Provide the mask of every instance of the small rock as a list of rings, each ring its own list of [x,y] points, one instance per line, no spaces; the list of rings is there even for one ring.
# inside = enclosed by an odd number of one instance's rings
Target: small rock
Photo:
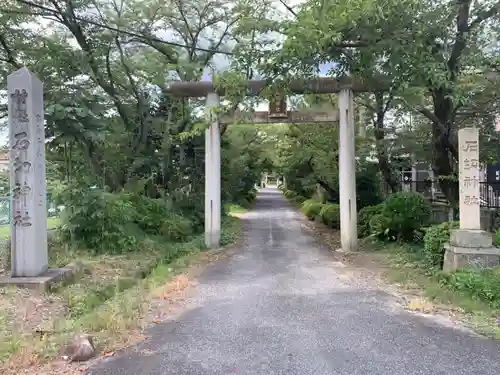
[[[93,357],[97,353],[93,342],[93,338],[89,335],[85,334],[77,337],[68,345],[64,351],[63,359],[70,362],[81,362],[86,361]]]

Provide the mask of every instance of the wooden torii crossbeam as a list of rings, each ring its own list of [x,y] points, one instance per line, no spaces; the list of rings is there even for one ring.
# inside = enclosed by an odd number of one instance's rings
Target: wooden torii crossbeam
[[[385,91],[389,89],[388,85],[382,82],[374,82],[366,83],[355,78],[346,76],[338,78],[328,78],[324,77],[308,80],[295,79],[288,82],[287,85],[288,91],[293,94],[319,94],[338,93],[342,90],[348,89],[355,93],[362,92],[368,92]],[[195,82],[187,82],[174,82],[170,84],[167,91],[176,96],[185,97],[204,97],[211,93],[215,93],[222,97],[226,94],[224,88],[218,88],[211,82],[207,81]],[[247,96],[260,96],[263,90],[267,87],[271,86],[271,82],[264,80],[252,80],[246,82],[247,92]]]
[[[205,243],[208,248],[217,248],[220,242],[221,200],[221,174],[220,137],[219,124],[224,123],[230,123],[241,120],[251,123],[329,122],[339,122],[339,180],[341,239],[342,251],[353,251],[357,249],[356,173],[355,148],[354,115],[353,94],[359,92],[369,92],[386,91],[389,86],[383,83],[364,83],[352,77],[334,78],[320,78],[309,80],[292,80],[286,83],[288,93],[297,94],[316,94],[339,93],[339,106],[338,110],[318,112],[292,112],[286,110],[286,96],[274,97],[270,102],[270,112],[236,112],[231,115],[218,115],[213,109],[220,104],[220,96],[224,96],[225,92],[223,88],[217,87],[211,82],[176,82],[171,84],[167,91],[174,95],[182,97],[206,97],[207,117],[211,124],[205,134]],[[257,80],[245,82],[247,96],[260,96],[265,88],[270,87],[273,83],[265,80]]]

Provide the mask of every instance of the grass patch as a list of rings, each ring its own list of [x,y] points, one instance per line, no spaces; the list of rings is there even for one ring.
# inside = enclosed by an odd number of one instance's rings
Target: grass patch
[[[66,258],[77,258],[82,265],[82,269],[75,283],[68,285],[60,285],[48,294],[41,295],[25,290],[10,289],[0,296],[0,333],[4,339],[0,342],[0,363],[5,366],[24,367],[54,358],[64,344],[77,333],[83,332],[93,334],[97,339],[100,349],[107,351],[112,350],[140,336],[144,321],[144,316],[151,312],[151,300],[160,300],[165,303],[167,294],[179,289],[185,288],[186,281],[180,275],[189,265],[205,263],[213,259],[214,252],[202,251],[204,247],[203,235],[198,235],[183,243],[160,243],[156,237],[143,242],[139,251],[117,256],[104,255],[90,256],[82,252],[65,252],[63,248],[59,248],[50,255],[57,254],[50,262],[64,262]],[[221,244],[228,245],[237,241],[241,233],[241,226],[238,218],[224,217],[222,223]],[[43,336],[36,331],[44,331]]]
[[[240,237],[242,232],[242,226],[240,221],[237,217],[227,216],[222,218],[221,225],[222,230],[221,234],[221,238],[220,245],[223,246],[227,246],[236,243]]]
[[[225,207],[226,212],[230,215],[232,215],[236,214],[236,215],[245,213],[249,211],[249,207],[245,207],[241,205],[232,203],[230,204],[226,204]]]
[[[0,225],[0,238],[4,238],[9,237],[11,232],[11,228],[10,224],[6,224],[8,225]],[[47,221],[47,229],[53,229],[57,228],[60,224],[60,218],[57,217],[53,218],[48,218]]]
[[[230,216],[234,216],[237,217],[242,214],[246,213],[254,208],[256,202],[256,198],[251,200],[243,200],[239,203],[230,203],[224,204],[224,209],[226,213]]]
[[[388,260],[389,267],[385,274],[388,280],[397,283],[407,290],[421,290],[426,299],[442,308],[464,314],[475,330],[483,334],[500,339],[500,329],[497,319],[500,315],[500,309],[497,301],[488,301],[483,298],[478,297],[479,293],[474,289],[482,286],[474,285],[470,277],[464,280],[462,284],[452,283],[445,280],[450,277],[439,270],[429,268],[424,257],[423,245],[417,244],[379,243],[380,242],[369,243],[365,248],[383,253]],[[475,275],[479,278],[490,280],[489,272],[498,275],[498,271],[456,271],[460,274]]]

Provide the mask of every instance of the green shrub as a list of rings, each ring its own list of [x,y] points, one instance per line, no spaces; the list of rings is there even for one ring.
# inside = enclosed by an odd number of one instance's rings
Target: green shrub
[[[384,228],[384,232],[391,238],[395,238],[399,240],[405,240],[409,241],[413,240],[415,231],[423,227],[429,222],[431,210],[430,204],[420,193],[406,192],[398,192],[389,196],[384,203],[381,214],[385,217],[383,223],[387,224],[387,228]]]
[[[430,267],[437,267],[441,270],[445,251],[443,247],[445,243],[449,241],[450,237],[450,230],[455,229],[459,227],[459,222],[455,221],[450,222],[446,222],[429,227],[426,231],[424,238],[424,259],[426,264]]]
[[[161,226],[164,219],[168,214],[167,206],[163,199],[154,199],[136,194],[123,194],[122,198],[131,202],[134,206],[136,211],[134,219],[134,222],[146,233],[155,235],[160,233]]]
[[[323,206],[323,204],[319,202],[312,200],[307,200],[303,202],[302,207],[302,211],[310,220],[314,220],[319,214]]]
[[[250,203],[251,203],[256,199],[257,195],[257,191],[255,189],[251,189],[245,194],[244,199]]]
[[[179,215],[171,214],[162,220],[161,233],[166,240],[169,241],[179,242],[187,240],[189,236],[193,233],[193,227],[191,221],[188,219]]]
[[[199,191],[188,194],[181,191],[178,191],[171,194],[168,208],[169,212],[178,214],[190,220],[192,224],[194,232],[203,231],[204,225],[204,193]]]
[[[242,207],[246,208],[250,208],[255,200],[256,200],[257,195],[257,191],[254,189],[252,189],[248,191],[241,197],[235,202],[231,203],[236,203]],[[224,215],[228,214],[224,211],[221,216],[226,216]]]
[[[360,164],[356,174],[356,189],[357,209],[360,210],[368,206],[376,205],[382,202],[382,195],[380,189],[380,177],[378,168],[371,163],[365,163]]]
[[[239,240],[242,229],[241,223],[239,219],[230,216],[226,216],[221,219],[221,232],[220,245],[223,246],[236,243]],[[202,245],[199,247],[204,248],[204,238],[202,238]]]
[[[494,247],[495,246],[499,248],[500,248],[500,229],[497,229],[495,233],[494,243]]]
[[[296,196],[297,196],[297,192],[296,194],[295,192],[291,190],[287,190],[283,193],[284,195],[287,199],[290,199]]]
[[[112,253],[117,254],[135,250],[138,243],[137,234],[141,232],[135,221],[137,216],[137,210],[132,202],[122,195],[106,193],[98,189],[84,189],[68,188],[62,195],[67,207],[63,212],[61,219],[62,223],[59,229],[62,240],[87,249],[95,254],[100,253]]]
[[[301,204],[307,200],[305,197],[298,195],[294,197],[293,196],[292,201],[293,201],[299,204]]]
[[[473,269],[460,269],[450,273],[440,273],[440,283],[455,291],[462,293],[469,296],[474,299],[478,299],[488,304],[495,309],[500,308],[500,268],[483,270]]]
[[[340,208],[339,204],[324,204],[320,212],[319,211],[319,216],[324,224],[332,228],[340,229]]]
[[[318,202],[312,199],[308,199],[304,201],[303,201],[301,205],[301,211],[304,212],[305,212],[311,204],[318,203]]]
[[[139,242],[143,241],[145,234],[160,235],[171,241],[185,241],[193,232],[194,226],[189,216],[177,214],[168,209],[165,199],[153,199],[133,193],[110,194],[99,189],[77,188],[69,187],[61,193],[61,198],[67,207],[63,212],[59,229],[62,240],[78,247],[84,248],[93,253],[119,254],[137,249]],[[192,214],[201,210],[198,208],[189,208],[189,204],[183,205],[179,204],[178,208]]]
[[[383,204],[379,204],[372,206],[367,206],[361,209],[358,213],[358,236],[361,238],[367,237],[371,234],[370,225],[370,221],[372,217],[381,213],[383,208]]]
[[[375,214],[369,221],[370,235],[374,236],[382,240],[395,240],[395,234],[391,230],[391,225],[390,218],[382,214]]]

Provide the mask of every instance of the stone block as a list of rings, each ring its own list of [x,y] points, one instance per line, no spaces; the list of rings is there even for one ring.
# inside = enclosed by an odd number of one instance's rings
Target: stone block
[[[450,242],[445,245],[445,253],[443,265],[443,271],[448,272],[461,268],[492,268],[500,266],[500,249],[492,246],[493,238],[491,233],[480,230],[471,230],[460,229],[456,230],[452,230],[450,234]]]
[[[470,248],[474,249],[479,248],[491,248],[493,241],[492,234],[488,232],[481,230],[471,230],[457,229],[451,231],[450,236],[450,245],[460,248]]]
[[[484,248],[458,247],[449,244],[445,244],[445,253],[443,265],[443,271],[450,272],[460,268],[476,268],[483,269],[492,268],[500,266],[500,249],[494,247]]]
[[[58,268],[48,269],[40,275],[35,277],[15,277],[8,275],[0,276],[0,287],[5,287],[12,285],[17,287],[36,290],[41,293],[47,292],[53,284],[60,282],[69,282],[79,270],[81,266],[75,263],[76,264],[70,264],[62,268]]]

